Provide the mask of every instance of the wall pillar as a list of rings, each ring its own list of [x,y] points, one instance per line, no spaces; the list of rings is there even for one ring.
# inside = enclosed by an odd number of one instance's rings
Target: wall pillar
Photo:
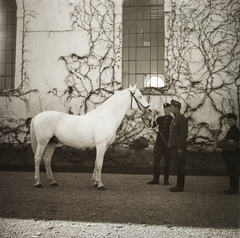
[[[115,74],[114,76],[117,82],[122,83],[122,36],[123,10],[123,1],[125,0],[114,0],[115,4],[115,21],[114,46],[114,56],[116,61],[115,70]]]

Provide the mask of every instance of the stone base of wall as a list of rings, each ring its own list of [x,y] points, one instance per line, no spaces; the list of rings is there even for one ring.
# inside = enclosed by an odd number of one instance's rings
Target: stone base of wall
[[[117,173],[140,174],[152,174],[153,168],[153,162],[152,149],[146,149],[137,151],[126,148],[114,147],[116,148],[109,148],[105,155],[103,170],[102,173]],[[54,172],[93,172],[94,164],[96,153],[96,149],[89,149],[79,150],[71,148],[58,146],[55,150],[52,160],[52,168]],[[186,155],[187,160],[186,171],[186,175],[215,175],[219,176],[224,175],[228,175],[222,158],[220,152],[210,152],[198,149],[200,150],[188,151]],[[15,147],[0,149],[0,170],[34,171],[34,160],[30,145],[22,148]],[[176,169],[172,165],[171,174],[176,174]],[[160,162],[162,172],[163,172],[164,160]],[[41,171],[45,171],[43,163],[42,164]]]

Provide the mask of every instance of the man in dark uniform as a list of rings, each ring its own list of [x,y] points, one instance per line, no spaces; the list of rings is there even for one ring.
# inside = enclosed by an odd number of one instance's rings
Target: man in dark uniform
[[[166,103],[162,106],[164,106],[164,111],[165,115],[159,117],[155,120],[154,121],[152,125],[150,125],[152,128],[158,126],[158,133],[153,152],[154,160],[154,167],[153,180],[147,183],[150,184],[159,184],[160,170],[160,161],[163,156],[164,158],[165,163],[164,172],[164,185],[168,185],[169,183],[170,164],[171,154],[170,148],[167,145],[169,137],[169,135],[170,125],[173,117],[170,114],[170,103]]]
[[[175,187],[171,187],[170,190],[172,192],[180,192],[184,190],[185,178],[185,165],[186,163],[185,158],[185,154],[187,145],[188,129],[187,120],[180,112],[181,107],[181,103],[177,101],[173,100],[171,100],[171,110],[174,115],[174,117],[171,123],[169,140],[168,143],[169,148],[170,146],[173,162],[177,169],[177,184]]]
[[[222,141],[233,145],[235,142],[235,149],[231,150],[232,151],[227,150],[227,148],[222,150],[222,156],[224,160],[229,176],[230,184],[230,189],[226,190],[223,191],[224,194],[229,194],[227,195],[235,194],[239,194],[239,183],[238,168],[240,161],[240,150],[237,142],[239,142],[240,140],[240,131],[236,124],[237,122],[237,115],[235,114],[229,113],[227,116],[227,122],[230,127],[230,128],[227,133],[225,138]]]

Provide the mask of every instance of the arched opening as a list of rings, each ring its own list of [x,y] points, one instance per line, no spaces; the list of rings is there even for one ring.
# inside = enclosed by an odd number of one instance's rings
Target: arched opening
[[[160,75],[151,75],[147,76],[145,80],[144,87],[154,87],[161,88],[165,86],[165,84],[162,76]]]

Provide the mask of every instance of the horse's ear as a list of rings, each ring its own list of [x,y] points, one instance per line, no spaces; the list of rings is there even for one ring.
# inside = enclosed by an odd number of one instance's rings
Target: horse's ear
[[[138,84],[136,84],[132,87],[133,86],[129,85],[129,90],[134,93],[135,93],[136,89],[136,85]]]
[[[135,92],[136,90],[136,88],[137,84],[136,84],[132,87],[132,91]]]

